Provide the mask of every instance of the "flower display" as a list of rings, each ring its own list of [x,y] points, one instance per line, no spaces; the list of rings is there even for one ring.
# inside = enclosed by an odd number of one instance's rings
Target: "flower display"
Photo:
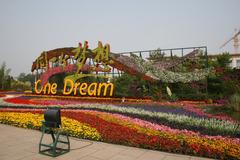
[[[190,105],[185,105],[187,106],[183,106],[184,109],[191,112],[196,113],[198,115],[202,116],[206,116],[210,118],[214,118],[224,120],[232,121],[234,120],[230,117],[226,115],[222,114],[213,115],[211,114],[206,113],[202,110],[203,109],[199,107],[195,107]],[[210,106],[213,107],[218,107],[216,106]]]
[[[109,101],[113,103],[118,103],[122,101],[122,98],[118,98],[100,97],[93,97],[95,98],[89,97],[83,97],[69,96],[65,96],[47,95],[24,95],[15,97],[17,96],[15,96],[10,98],[3,99],[5,100],[0,99],[0,103],[6,102],[13,105],[15,104],[34,105],[65,105],[78,104],[84,102],[95,103],[93,102],[104,103],[109,102]],[[125,100],[127,101],[125,102],[132,103],[130,102],[144,103],[148,103],[152,102],[151,100],[147,99],[139,99],[129,98]]]
[[[64,126],[77,133],[81,133],[80,135],[74,134],[74,135],[79,137],[103,141],[105,142],[121,144],[138,147],[161,150],[170,152],[187,154],[220,159],[240,159],[240,139],[220,136],[214,136],[202,135],[196,132],[184,130],[173,129],[167,126],[155,124],[147,121],[122,115],[90,110],[77,110],[69,109],[67,110],[62,110]],[[39,128],[39,120],[41,120],[43,111],[42,109],[0,109],[0,123],[6,122],[14,124],[18,126],[38,126]],[[35,122],[29,123],[32,125],[27,125],[26,121],[32,120],[34,116],[39,118]],[[81,127],[80,131],[74,127],[85,124],[88,128]],[[17,117],[21,117],[27,119],[24,121],[20,121],[14,119]],[[71,121],[66,121],[67,118]],[[20,124],[24,122],[25,125]]]
[[[99,98],[95,101],[86,97],[67,97],[51,96],[19,95],[17,96],[7,96],[0,99],[0,123],[12,125],[25,128],[36,129],[40,130],[44,110],[48,108],[62,108],[61,112],[62,118],[62,127],[69,135],[81,138],[126,145],[131,146],[184,154],[220,159],[240,159],[240,141],[239,137],[240,133],[237,122],[224,115],[213,115],[203,112],[201,106],[208,105],[203,102],[184,101],[178,102],[154,102],[147,100],[128,99],[123,103],[118,101],[121,99],[107,98]],[[217,107],[221,104],[210,104]],[[112,104],[105,103],[110,101]]]
[[[199,132],[203,134],[215,135],[236,136],[236,134],[240,132],[240,128],[236,127],[239,125],[234,121],[232,121],[215,118],[214,116],[209,116],[202,114],[197,113],[191,110],[185,109],[186,107],[171,109],[163,106],[157,107],[134,107],[114,105],[101,104],[83,103],[79,103],[79,101],[73,101],[65,100],[59,101],[57,98],[56,100],[49,98],[48,100],[44,99],[41,101],[35,101],[34,98],[28,97],[24,97],[20,98],[16,96],[15,98],[5,99],[6,102],[16,102],[21,104],[26,102],[28,108],[36,108],[36,106],[32,106],[33,102],[39,108],[56,107],[56,105],[61,105],[62,108],[75,109],[88,109],[104,111],[104,112],[117,113],[130,116],[139,118],[153,122],[158,124],[162,124],[167,125],[173,128],[180,129],[185,129]],[[52,99],[54,103],[50,102]]]
[[[48,69],[48,70],[41,75],[40,79],[42,84],[46,84],[48,81],[49,77],[51,77],[53,75],[61,73],[69,73],[77,70],[77,68],[76,64],[70,64],[68,65],[64,67],[65,66],[60,66]]]
[[[25,113],[11,112],[0,112],[0,123],[13,125],[14,126],[25,128],[36,129],[40,129],[41,125],[42,127],[41,121],[43,121],[43,114],[38,114],[29,112]],[[76,137],[88,139],[99,140],[101,139],[100,134],[95,130],[97,129],[92,128],[88,125],[84,124],[72,119],[64,117],[62,117],[62,123],[63,131],[67,132],[70,135]]]
[[[186,72],[188,73],[182,72],[183,73],[178,72],[174,72],[165,68],[162,66],[158,68],[155,66],[154,66],[153,62],[147,61],[146,61],[140,57],[137,56],[133,54],[131,55],[132,61],[137,67],[134,67],[134,68],[138,68],[139,71],[140,69],[140,73],[145,73],[145,74],[153,79],[163,81],[161,82],[172,83],[179,82],[186,83],[194,81],[198,81],[203,79],[207,77],[212,71],[213,73],[212,69],[208,68],[204,69],[197,69],[193,72]],[[132,68],[133,68],[133,66],[131,66]]]

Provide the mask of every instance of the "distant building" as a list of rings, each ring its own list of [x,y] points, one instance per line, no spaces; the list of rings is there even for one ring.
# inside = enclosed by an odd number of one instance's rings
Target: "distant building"
[[[235,53],[237,54],[230,54],[231,58],[231,64],[230,64],[232,68],[235,68],[240,69],[240,53]]]

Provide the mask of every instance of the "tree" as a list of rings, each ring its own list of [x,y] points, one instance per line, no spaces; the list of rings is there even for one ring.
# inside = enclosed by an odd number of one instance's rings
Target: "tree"
[[[24,82],[20,81],[16,80],[18,81],[14,81],[12,84],[12,88],[17,91],[22,91],[31,90],[31,83],[28,81]]]
[[[33,88],[34,84],[35,79],[34,75],[29,73],[29,74],[24,73],[20,73],[18,77],[17,78],[18,81],[24,82],[26,82],[24,83],[29,82]]]
[[[217,56],[217,64],[219,67],[228,68],[230,63],[231,63],[230,57],[231,59],[231,57],[228,52],[226,52],[222,53],[222,54]]]
[[[10,89],[11,83],[11,79],[12,79],[9,75],[9,74],[11,70],[12,69],[8,69],[5,62],[4,61],[1,65],[0,70],[0,89],[4,90],[6,89]]]
[[[35,79],[34,75],[30,74],[31,73],[28,74],[24,73],[20,73],[18,77],[17,76],[17,80],[24,82],[27,82],[28,81],[32,83],[33,81],[34,83],[34,77]]]
[[[18,82],[19,81],[25,82],[26,81],[25,76],[26,78],[26,74],[24,73],[20,73],[18,77],[17,78]]]
[[[158,49],[150,52],[149,59],[150,60],[155,61],[153,62],[162,61],[164,59],[165,53],[160,51],[162,50],[159,48]]]

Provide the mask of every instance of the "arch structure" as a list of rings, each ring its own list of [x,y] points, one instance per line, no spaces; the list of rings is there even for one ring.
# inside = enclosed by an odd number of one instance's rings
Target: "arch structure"
[[[144,57],[143,53],[147,51],[130,52],[117,54],[110,51],[110,44],[103,45],[99,40],[97,48],[93,49],[89,49],[87,40],[83,45],[79,43],[78,47],[74,47],[60,48],[48,51],[42,52],[38,58],[33,62],[31,70],[36,76],[36,79],[41,79],[41,86],[47,83],[50,77],[57,74],[64,73],[68,73],[68,76],[66,78],[76,81],[81,78],[87,76],[100,76],[111,78],[116,75],[120,75],[123,73],[127,73],[133,75],[137,75],[148,81],[165,81],[162,79],[163,75],[161,74],[169,74],[167,71],[173,72],[174,68],[185,61],[189,59],[195,59],[200,52],[203,47],[179,48],[182,52],[182,56],[180,58],[176,58],[172,53],[176,49],[170,49],[165,51],[160,49],[148,51],[149,55],[154,55],[154,52],[161,52],[157,55],[164,55],[167,51],[171,51],[170,55],[165,57],[160,60],[151,60],[151,56],[148,58]],[[208,72],[204,72],[203,76],[196,75],[196,80],[200,79],[207,76]],[[191,52],[183,56],[183,49],[191,49]],[[203,70],[199,70],[201,73]],[[173,76],[172,79],[176,79]],[[206,55],[206,51],[204,54]]]

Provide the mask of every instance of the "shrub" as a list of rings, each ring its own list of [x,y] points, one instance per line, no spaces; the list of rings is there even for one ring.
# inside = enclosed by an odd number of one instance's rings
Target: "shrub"
[[[229,105],[228,105],[232,110],[236,111],[240,111],[240,94],[238,93],[236,93],[230,97],[229,101]]]
[[[178,100],[178,98],[176,94],[172,94],[171,98],[170,96],[170,101],[173,102],[179,101]]]

